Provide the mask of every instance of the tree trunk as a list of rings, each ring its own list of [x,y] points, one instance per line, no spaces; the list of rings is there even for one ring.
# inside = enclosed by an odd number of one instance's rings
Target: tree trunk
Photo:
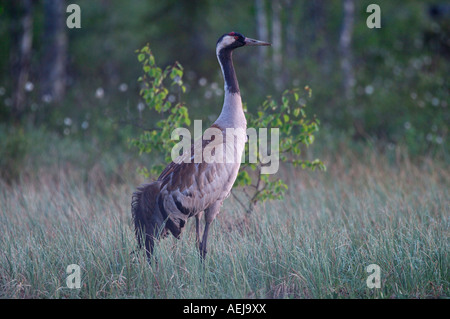
[[[272,46],[273,50],[272,51],[273,75],[275,87],[278,90],[282,89],[283,85],[282,68],[282,36],[281,13],[281,5],[279,0],[272,0]]]
[[[286,12],[286,28],[285,26],[286,34],[286,39],[285,43],[286,51],[286,59],[284,65],[284,73],[287,79],[289,79],[292,83],[295,73],[296,73],[292,67],[292,63],[298,59],[297,45],[296,30],[296,21],[294,13],[295,11],[294,4],[294,0],[284,0],[284,5]]]
[[[313,53],[316,63],[320,66],[321,76],[326,78],[330,74],[333,62],[332,59],[332,55],[333,49],[330,44],[333,42],[327,29],[327,17],[328,3],[323,0],[317,0],[309,2],[308,6],[308,13],[312,22],[311,44],[314,49]]]
[[[41,75],[41,85],[42,95],[46,97],[46,100],[57,102],[61,101],[64,96],[66,88],[66,74],[67,46],[68,42],[67,37],[65,20],[66,4],[66,0],[44,0],[44,27],[43,44],[44,50]]]
[[[269,41],[269,35],[267,21],[265,2],[265,0],[255,0],[257,29],[257,39],[264,41]],[[259,76],[264,76],[264,71],[267,67],[267,56],[268,50],[258,50],[258,61],[259,69],[258,67]]]
[[[26,101],[26,93],[25,86],[29,79],[30,68],[32,48],[33,32],[33,0],[20,0],[18,1],[12,1],[9,3],[10,7],[9,7],[13,21],[11,24],[11,35],[12,39],[11,52],[10,51],[12,69],[11,70],[13,83],[12,106],[12,116],[15,122],[19,121],[25,111]]]
[[[340,36],[339,45],[340,56],[341,64],[341,68],[343,76],[343,85],[345,98],[350,102],[353,98],[353,88],[355,84],[355,79],[353,67],[352,54],[352,49],[351,47],[353,34],[354,22],[354,15],[355,7],[354,0],[344,0],[343,3],[343,24]]]
[[[292,0],[285,0],[284,3],[285,3],[285,7],[287,11],[287,15],[286,36],[286,55],[289,60],[294,59],[295,59],[296,55],[296,40],[295,23],[294,8],[294,4]]]

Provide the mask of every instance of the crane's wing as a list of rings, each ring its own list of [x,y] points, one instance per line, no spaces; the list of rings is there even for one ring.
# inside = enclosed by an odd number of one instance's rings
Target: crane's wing
[[[197,214],[217,202],[221,203],[228,196],[237,175],[240,165],[240,161],[236,163],[227,163],[224,161],[215,161],[211,162],[203,160],[199,164],[194,161],[194,153],[196,147],[200,147],[203,155],[205,148],[212,145],[212,142],[216,139],[212,138],[211,140],[202,140],[191,145],[191,157],[181,156],[168,165],[163,171],[157,180],[161,182],[161,189],[158,201],[159,210],[167,221],[166,225],[176,238],[178,237],[188,218]],[[216,142],[217,150],[225,148],[225,140]]]

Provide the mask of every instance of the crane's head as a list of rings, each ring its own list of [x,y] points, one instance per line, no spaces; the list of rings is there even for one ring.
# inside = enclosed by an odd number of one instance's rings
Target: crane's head
[[[219,55],[219,52],[224,49],[233,50],[239,47],[246,46],[270,46],[271,44],[266,42],[248,38],[239,33],[235,32],[231,32],[221,36],[217,42],[216,47],[216,54]]]

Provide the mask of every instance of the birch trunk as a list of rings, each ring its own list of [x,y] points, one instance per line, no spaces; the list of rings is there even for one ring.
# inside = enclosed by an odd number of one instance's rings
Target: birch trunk
[[[355,84],[355,80],[352,57],[352,49],[351,47],[353,34],[354,22],[354,17],[355,5],[354,0],[344,0],[343,3],[343,24],[340,36],[339,45],[341,68],[343,76],[343,85],[345,98],[349,101],[353,99],[353,88]]]
[[[264,41],[268,41],[269,37],[268,27],[267,20],[266,11],[265,0],[255,0],[256,14],[257,30],[257,39]],[[258,50],[258,63],[259,67],[258,69],[260,77],[264,75],[263,71],[267,68],[267,56],[268,50]]]
[[[281,13],[281,5],[279,0],[274,0],[270,3],[272,3],[272,61],[273,67],[274,83],[277,90],[279,90],[283,87],[282,68],[282,36]]]
[[[66,0],[44,0],[44,33],[43,37],[44,51],[42,65],[41,82],[42,96],[46,95],[52,102],[59,102],[64,96],[66,88],[66,71],[67,49],[68,41],[66,31],[67,28],[65,22]]]
[[[33,35],[33,2],[30,0],[11,1],[11,11],[14,21],[11,25],[12,45],[10,54],[11,56],[13,85],[12,104],[12,115],[15,121],[18,121],[24,113],[26,104],[26,94],[25,85],[29,80]]]

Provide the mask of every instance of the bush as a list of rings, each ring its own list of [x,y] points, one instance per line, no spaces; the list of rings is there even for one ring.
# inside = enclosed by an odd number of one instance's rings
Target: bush
[[[6,127],[4,126],[0,126],[0,178],[10,183],[17,179],[20,175],[21,169],[27,154],[29,147],[29,140],[24,132],[23,128],[18,128],[11,126]]]

